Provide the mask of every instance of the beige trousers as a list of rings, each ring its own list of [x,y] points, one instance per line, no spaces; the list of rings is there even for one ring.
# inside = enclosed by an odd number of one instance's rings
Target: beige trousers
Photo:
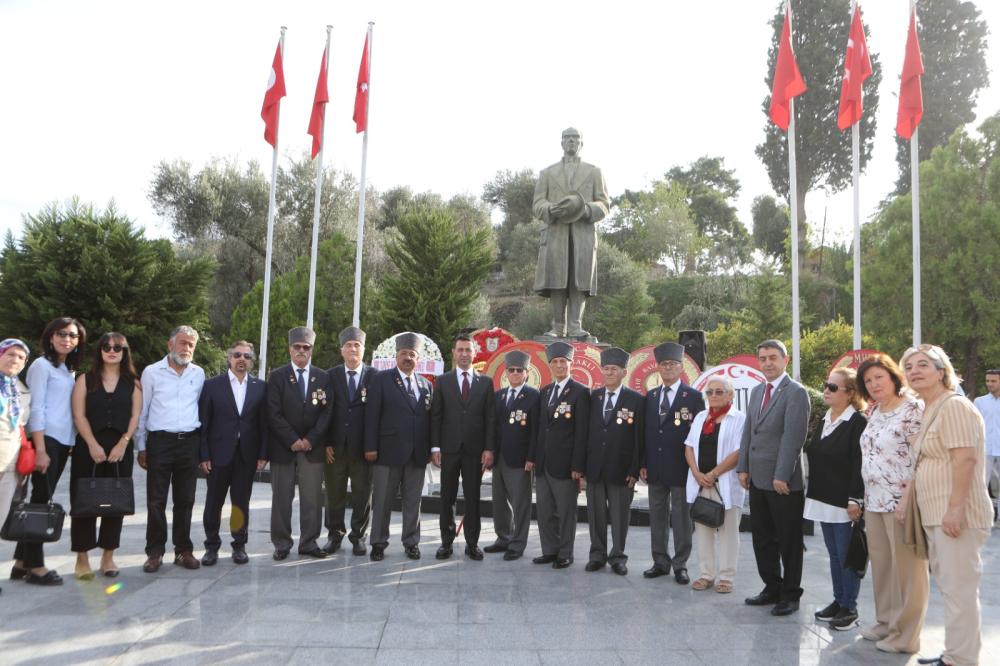
[[[888,644],[901,652],[914,653],[919,651],[920,635],[926,613],[929,589],[929,579],[927,562],[917,558],[903,542],[902,527],[892,512],[869,512],[865,514],[876,614],[876,622],[871,631],[883,638]]]
[[[700,577],[715,581],[717,575],[720,580],[731,582],[735,579],[739,545],[739,527],[741,516],[741,507],[735,506],[725,511],[724,524],[720,528],[714,529],[694,522],[695,540],[701,572]],[[716,548],[717,544],[719,552],[716,559]]]
[[[989,534],[989,530],[977,528],[964,528],[957,539],[947,536],[940,526],[926,527],[930,565],[944,602],[945,632],[945,649],[941,659],[956,666],[974,666],[979,663],[981,644],[981,613],[979,595],[979,586],[983,568],[980,552]]]

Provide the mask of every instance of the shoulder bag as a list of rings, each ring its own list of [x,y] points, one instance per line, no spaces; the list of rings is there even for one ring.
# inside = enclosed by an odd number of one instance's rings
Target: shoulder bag
[[[115,463],[115,477],[96,477],[96,464],[94,468],[94,476],[75,479],[71,511],[71,517],[118,517],[135,514],[135,509],[133,481],[131,477],[119,477],[119,463]]]
[[[723,503],[702,495],[700,489],[690,509],[690,514],[692,521],[714,529],[721,527],[725,519],[725,507]],[[721,493],[718,487],[718,481],[713,486],[721,501]]]
[[[50,490],[48,501],[43,503],[32,503],[25,501],[26,495],[24,499],[13,500],[8,517],[0,530],[0,536],[3,540],[28,543],[48,543],[58,541],[61,537],[65,516],[65,512],[60,504],[52,502],[52,495]],[[48,485],[48,475],[41,475],[45,480]]]

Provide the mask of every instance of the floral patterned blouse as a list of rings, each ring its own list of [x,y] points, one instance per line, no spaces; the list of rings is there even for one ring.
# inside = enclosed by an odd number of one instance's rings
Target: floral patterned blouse
[[[906,397],[900,405],[890,412],[882,412],[877,406],[870,415],[867,426],[860,439],[862,454],[862,475],[865,486],[865,510],[881,512],[893,512],[903,492],[902,484],[912,478],[914,465],[908,440],[912,441],[920,431],[923,408],[914,398]]]

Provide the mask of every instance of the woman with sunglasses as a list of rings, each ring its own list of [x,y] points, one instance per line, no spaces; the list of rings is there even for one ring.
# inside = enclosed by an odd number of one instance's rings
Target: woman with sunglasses
[[[18,375],[23,368],[30,353],[26,344],[19,339],[9,338],[0,342],[0,526],[5,522],[19,482],[21,478],[17,471],[17,463],[22,443],[22,431],[28,420],[31,395],[18,378]]]
[[[32,407],[28,428],[36,453],[36,470],[31,477],[31,502],[47,502],[52,496],[71,453],[75,437],[70,401],[76,370],[80,364],[85,346],[86,332],[80,321],[70,317],[61,317],[48,322],[42,334],[40,344],[43,354],[30,365],[27,375],[27,385],[32,394]],[[15,560],[10,576],[12,580],[23,579],[29,584],[49,586],[62,584],[62,579],[56,572],[45,568],[43,543],[19,543],[15,550]]]
[[[834,601],[814,615],[817,620],[829,622],[831,629],[843,631],[849,630],[858,625],[857,600],[861,579],[853,570],[845,567],[847,552],[851,540],[852,522],[860,520],[863,503],[864,485],[861,474],[861,460],[860,439],[867,423],[863,413],[865,404],[857,389],[855,370],[848,368],[836,368],[829,376],[823,387],[823,401],[829,408],[804,451],[808,465],[808,483],[803,517],[820,523],[829,558]]]
[[[690,469],[686,486],[686,499],[688,504],[693,504],[699,494],[722,502],[725,508],[723,525],[715,529],[695,522],[694,528],[701,573],[692,585],[693,590],[702,591],[714,586],[717,593],[732,593],[738,556],[740,522],[745,493],[734,470],[738,462],[740,445],[746,417],[744,413],[733,406],[734,387],[726,377],[712,377],[707,383],[704,392],[709,408],[701,411],[694,417],[685,445],[685,457]],[[716,548],[720,554],[716,560]]]
[[[142,403],[142,393],[125,336],[116,332],[109,332],[100,337],[91,370],[76,380],[72,395],[73,417],[78,431],[76,451],[71,464],[71,503],[77,479],[96,477],[131,477],[133,465],[132,436],[138,426]],[[97,518],[74,516],[71,525],[71,548],[77,555],[74,576],[82,581],[96,578],[89,561],[89,551],[97,547],[103,550],[100,569],[105,577],[115,577],[120,573],[113,559],[115,550],[119,547],[123,517],[102,517],[99,536],[97,532]]]
[[[980,663],[981,639],[981,619],[979,591],[983,567],[980,551],[989,535],[992,524],[992,508],[983,479],[985,472],[985,425],[982,416],[970,401],[956,394],[957,380],[950,358],[939,346],[923,344],[905,351],[900,362],[910,386],[925,403],[923,421],[916,445],[917,453],[911,492],[903,499],[901,512],[905,517],[905,504],[915,496],[926,537],[930,568],[944,601],[945,649],[941,657],[918,660],[923,664],[967,666]]]

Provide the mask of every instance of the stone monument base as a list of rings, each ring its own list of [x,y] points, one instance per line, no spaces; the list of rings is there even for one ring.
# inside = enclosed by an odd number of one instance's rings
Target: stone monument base
[[[555,342],[564,342],[569,343],[580,342],[587,343],[598,346],[602,349],[610,348],[610,344],[599,342],[595,336],[589,334],[584,336],[566,337],[561,336],[541,335],[533,337],[534,341],[547,346]]]

